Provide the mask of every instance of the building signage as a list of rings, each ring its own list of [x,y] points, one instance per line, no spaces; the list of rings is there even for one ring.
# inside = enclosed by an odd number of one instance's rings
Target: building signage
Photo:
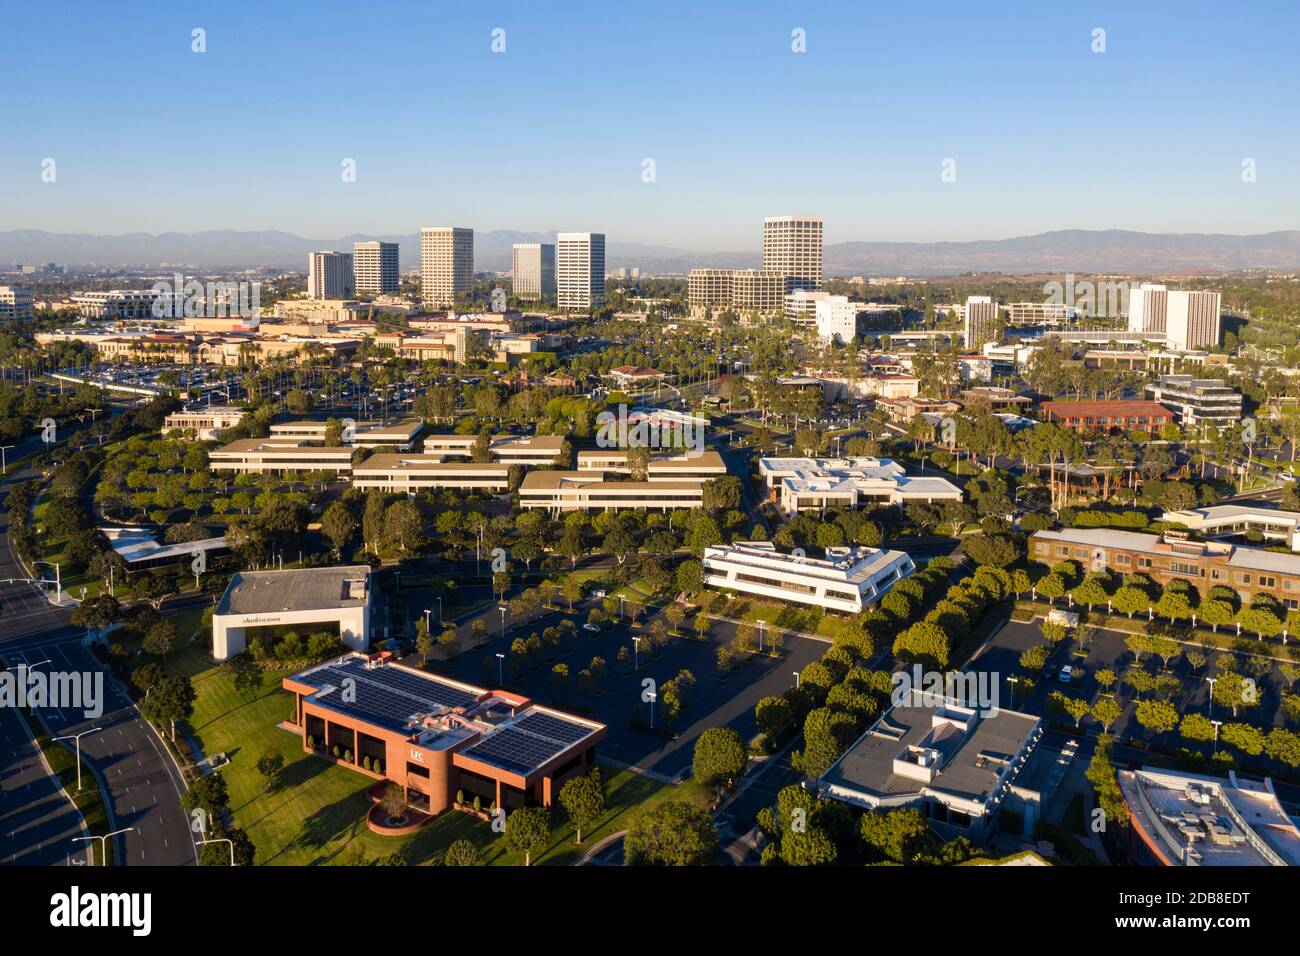
[[[409,754],[411,759],[416,762],[423,763],[423,752],[411,747]]]

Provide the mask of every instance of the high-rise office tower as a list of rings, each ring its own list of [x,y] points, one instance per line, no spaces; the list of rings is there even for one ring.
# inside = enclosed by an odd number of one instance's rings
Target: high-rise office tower
[[[397,243],[373,241],[355,243],[353,256],[355,285],[356,291],[380,294],[390,294],[398,292],[400,287],[399,262],[399,248]]]
[[[556,245],[556,274],[557,304],[560,309],[589,310],[605,297],[605,235],[598,233],[558,233]]]
[[[997,342],[999,338],[998,303],[989,296],[968,296],[965,305],[964,330],[964,343],[967,350],[977,350],[986,342]]]
[[[787,277],[786,292],[798,289],[819,289],[822,281],[823,263],[823,220],[819,217],[782,216],[764,218],[763,257],[763,271],[780,272]]]
[[[519,243],[512,246],[512,284],[514,296],[523,300],[545,300],[554,301],[556,297],[556,248],[554,244],[536,243]]]
[[[1214,291],[1168,291],[1167,296],[1166,325],[1165,330],[1168,348],[1185,351],[1218,346],[1221,333],[1221,293]]]
[[[312,299],[351,299],[355,294],[353,263],[353,255],[334,251],[320,251],[309,254],[308,283],[308,297]]]
[[[1128,330],[1135,332],[1164,334],[1166,330],[1168,303],[1169,294],[1164,285],[1148,283],[1143,283],[1130,292],[1128,310]]]
[[[431,227],[421,229],[421,293],[425,307],[441,308],[455,305],[456,296],[470,292],[473,279],[474,234],[472,228],[448,227]]]

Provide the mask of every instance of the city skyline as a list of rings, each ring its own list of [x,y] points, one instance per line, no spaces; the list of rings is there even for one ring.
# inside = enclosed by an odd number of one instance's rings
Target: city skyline
[[[1277,119],[1288,112],[1284,41],[1294,11],[1238,11],[1227,17],[1206,4],[1134,11],[1106,5],[1081,13],[1012,5],[992,14],[947,7],[923,20],[896,10],[863,12],[843,3],[795,13],[767,3],[744,11],[633,11],[615,24],[580,5],[542,15],[519,4],[482,13],[382,5],[344,35],[329,26],[344,7],[327,3],[315,23],[285,10],[162,11],[144,20],[76,3],[59,37],[63,52],[15,79],[11,121],[24,132],[21,146],[0,157],[1,227],[101,234],[281,229],[311,237],[408,232],[425,221],[470,222],[477,231],[597,228],[634,241],[718,252],[751,248],[753,212],[824,215],[827,246],[846,241],[967,241],[1069,228],[1243,234],[1294,228],[1300,221],[1295,131]],[[350,47],[372,43],[389,53],[382,81],[364,78],[337,90],[340,116],[379,96],[390,108],[367,112],[367,125],[317,142],[286,135],[309,90],[329,81]],[[427,51],[435,40],[443,78],[458,94],[435,110],[438,128],[459,131],[451,144],[398,120],[422,102]],[[702,88],[722,107],[763,100],[781,108],[779,124],[718,124],[693,105]],[[578,55],[606,124],[576,147],[569,132],[578,120],[591,124],[591,101],[554,96],[573,79]],[[525,84],[548,105],[503,128],[494,109],[502,96]],[[97,51],[129,37],[152,54],[104,74]],[[136,113],[159,120],[153,142],[181,144],[160,160],[139,149],[139,126],[121,120]],[[18,9],[0,51],[49,30],[38,12]],[[278,133],[258,133],[258,115],[289,117]],[[74,130],[52,120],[71,111],[82,117]],[[276,83],[247,79],[269,64]],[[41,181],[46,159],[55,161],[56,181]],[[202,29],[205,53],[192,52],[194,29]],[[868,49],[861,73],[845,69]],[[1104,30],[1105,52],[1094,52],[1097,29]],[[290,30],[301,43],[277,43]],[[1248,159],[1255,181],[1242,181]]]

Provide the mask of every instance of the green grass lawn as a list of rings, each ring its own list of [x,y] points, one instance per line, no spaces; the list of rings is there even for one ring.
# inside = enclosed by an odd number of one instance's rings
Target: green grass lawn
[[[37,575],[43,577],[54,577],[55,571],[49,564],[57,564],[66,572],[69,562],[65,552],[67,542],[65,538],[58,538],[41,530],[37,535],[37,548],[40,555],[39,560],[49,563],[37,565],[34,570]],[[78,599],[83,598],[82,588],[86,599],[98,596],[104,583],[98,578],[89,577],[83,573],[75,574],[63,573],[61,579],[62,588],[65,594]],[[49,501],[44,492],[33,508],[34,526],[41,529],[44,525],[44,514],[48,506]]]
[[[205,659],[200,610],[192,609],[172,615],[182,639],[197,633],[198,641],[168,657],[167,669],[192,676],[197,697],[191,728],[206,755],[225,751],[231,762],[223,769],[236,824],[247,831],[255,846],[257,864],[306,865],[352,862],[359,849],[369,861],[401,850],[411,864],[436,864],[451,841],[464,838],[479,844],[486,862],[493,865],[519,865],[523,857],[506,851],[504,840],[486,823],[460,812],[446,812],[408,837],[383,837],[369,832],[364,819],[369,803],[365,793],[372,779],[302,751],[300,739],[276,726],[293,715],[293,697],[279,688],[286,671],[267,672],[263,689],[252,700],[237,694],[228,675]],[[704,806],[710,795],[693,782],[672,786],[602,764],[608,811],[597,827],[583,837],[585,845],[624,828],[634,809],[669,799],[686,799]],[[534,863],[563,865],[573,862],[584,849],[574,844],[572,827],[558,821],[547,847],[534,857]],[[255,771],[257,760],[270,748],[285,756],[285,766],[271,785]]]

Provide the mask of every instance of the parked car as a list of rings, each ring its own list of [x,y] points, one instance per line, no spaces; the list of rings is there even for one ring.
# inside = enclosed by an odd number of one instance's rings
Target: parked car
[[[599,627],[593,624],[589,623],[585,623],[581,626],[583,630],[591,632],[597,632],[601,629]]]

